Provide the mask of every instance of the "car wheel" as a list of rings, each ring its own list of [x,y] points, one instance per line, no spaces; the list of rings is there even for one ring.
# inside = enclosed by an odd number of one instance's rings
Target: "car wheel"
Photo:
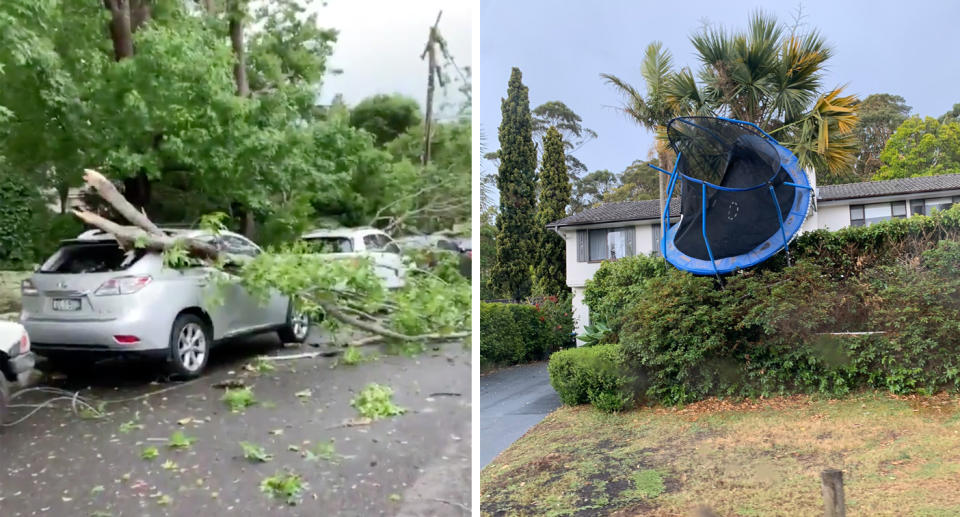
[[[181,314],[176,319],[171,330],[169,366],[171,372],[177,375],[189,378],[198,376],[206,366],[209,354],[211,342],[211,333],[208,326],[204,320],[193,314]]]
[[[283,343],[303,343],[309,334],[310,326],[310,319],[308,314],[299,310],[294,309],[291,307],[288,311],[287,321],[284,326],[278,330],[279,337]]]

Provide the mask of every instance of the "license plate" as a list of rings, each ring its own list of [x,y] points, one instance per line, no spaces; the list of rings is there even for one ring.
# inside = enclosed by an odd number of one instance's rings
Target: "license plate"
[[[52,306],[53,310],[58,311],[79,311],[81,308],[81,301],[78,299],[52,299]]]

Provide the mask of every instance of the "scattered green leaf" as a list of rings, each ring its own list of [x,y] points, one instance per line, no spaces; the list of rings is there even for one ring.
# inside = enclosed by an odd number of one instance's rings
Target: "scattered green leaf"
[[[157,447],[153,446],[148,446],[143,449],[141,453],[141,457],[146,460],[151,460],[156,458],[160,455]]]
[[[265,462],[270,461],[273,457],[272,455],[267,453],[263,447],[249,442],[240,442],[240,445],[243,450],[244,458],[256,462]]]
[[[355,408],[362,416],[369,418],[375,419],[403,414],[407,410],[396,405],[392,402],[393,390],[387,386],[371,383],[364,388],[351,402],[351,406]]]
[[[190,447],[197,439],[193,437],[187,437],[183,432],[178,430],[179,431],[174,432],[169,439],[168,444],[169,448],[181,449],[185,449]]]
[[[232,411],[236,413],[244,411],[247,408],[257,403],[253,392],[250,387],[242,387],[244,388],[233,389],[227,388],[222,398],[222,399]]]
[[[296,505],[300,500],[303,490],[307,488],[307,485],[298,474],[289,473],[279,474],[265,478],[261,483],[260,487],[261,491],[270,495],[271,497],[284,500],[288,505]]]

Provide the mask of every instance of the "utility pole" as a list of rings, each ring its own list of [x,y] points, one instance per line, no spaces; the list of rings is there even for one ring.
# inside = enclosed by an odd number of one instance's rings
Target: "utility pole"
[[[430,160],[431,133],[433,100],[435,73],[437,69],[435,44],[437,40],[437,29],[442,13],[442,9],[438,14],[435,23],[430,29],[427,44],[421,56],[422,61],[426,56],[428,60],[428,70],[427,93],[425,111],[424,134],[424,151],[422,157],[422,164],[425,166]]]

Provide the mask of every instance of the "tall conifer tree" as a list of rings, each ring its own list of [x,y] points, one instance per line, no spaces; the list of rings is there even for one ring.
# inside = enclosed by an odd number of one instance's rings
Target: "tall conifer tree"
[[[566,215],[566,208],[571,199],[571,188],[566,168],[564,146],[561,136],[555,127],[551,126],[544,137],[542,162],[539,177],[539,200],[537,208],[536,229],[538,235],[537,260],[534,270],[534,293],[544,295],[560,295],[569,292],[565,280],[565,240],[554,231],[546,229],[546,225],[562,218]]]
[[[498,225],[499,231],[496,242],[496,261],[491,273],[491,284],[503,297],[520,300],[529,296],[531,289],[530,267],[535,263],[535,198],[536,150],[532,137],[532,121],[529,107],[528,88],[522,84],[522,74],[518,68],[513,68],[508,84],[507,98],[501,101],[502,120],[499,130],[499,164],[497,186],[500,196]]]

